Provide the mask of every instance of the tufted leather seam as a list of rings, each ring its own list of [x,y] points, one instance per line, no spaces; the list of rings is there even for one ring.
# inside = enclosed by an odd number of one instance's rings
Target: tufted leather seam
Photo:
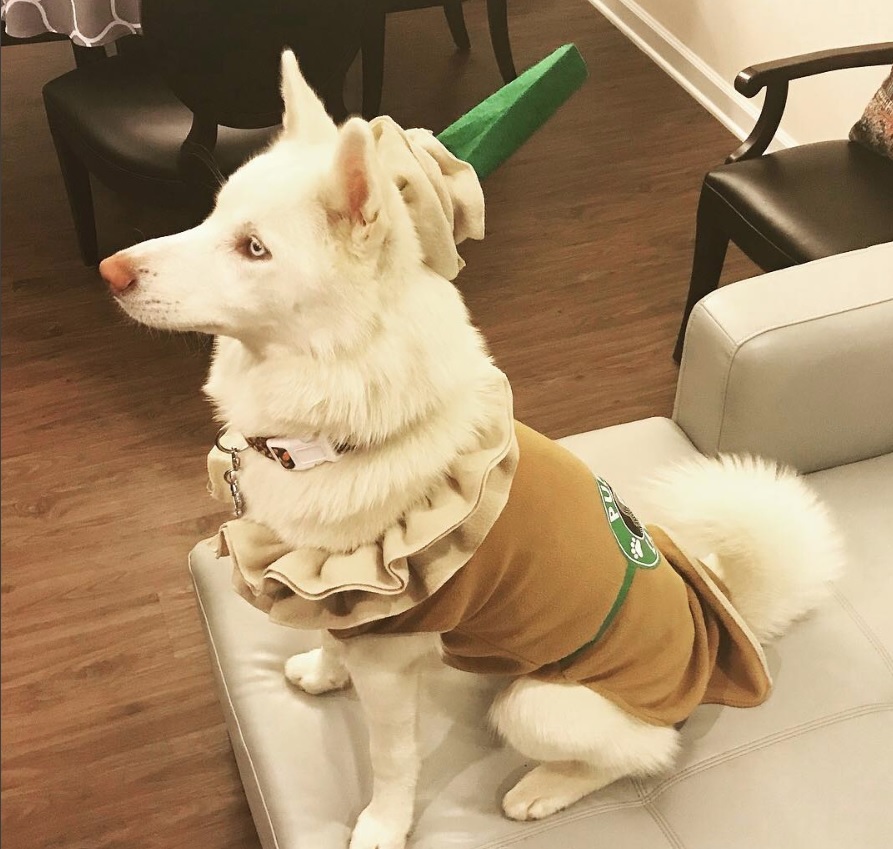
[[[717,437],[717,452],[722,440],[722,433],[725,423],[725,410],[728,393],[728,387],[731,380],[731,374],[739,355],[748,343],[762,336],[777,330],[796,327],[869,308],[893,301],[893,298],[883,298],[869,303],[847,308],[830,313],[826,313],[797,321],[776,323],[753,332],[739,341],[733,350],[726,373],[726,378],[723,390],[723,398],[722,403],[723,415]],[[702,309],[709,314],[709,305],[704,305]]]
[[[691,776],[701,773],[727,762],[755,751],[766,749],[774,745],[847,720],[864,716],[893,711],[893,702],[883,702],[851,708],[841,712],[807,722],[731,749],[709,758],[676,773],[655,787],[644,799],[652,800],[667,790]]]
[[[723,353],[727,362],[725,370],[721,396],[721,405],[719,423],[715,437],[715,445],[710,453],[716,454],[719,450],[722,428],[725,417],[726,404],[728,396],[728,387],[732,366],[737,350],[734,339],[711,311],[703,298],[699,305],[700,311],[711,320],[716,330],[721,332],[728,344],[723,346]],[[681,386],[691,358],[686,356],[684,347],[678,382]],[[673,416],[675,421],[677,411],[675,409]],[[688,324],[691,326],[691,316]]]
[[[668,843],[675,849],[685,849],[684,843],[676,833],[668,821],[654,803],[654,801],[646,792],[643,796],[643,806],[657,826],[666,838]]]
[[[826,312],[796,321],[787,321],[768,325],[754,331],[739,342],[738,351],[748,342],[773,331],[807,324],[875,307],[879,305],[893,302],[893,297],[881,297],[866,303],[862,303],[855,306],[850,306],[830,312]]]
[[[854,718],[893,710],[893,703],[879,703],[851,709],[814,720],[735,748],[701,762],[672,776],[634,801],[620,802],[578,812],[570,811],[555,815],[539,827],[529,827],[524,829],[523,833],[504,837],[480,845],[475,849],[505,849],[549,830],[559,823],[574,822],[625,809],[645,808],[656,801],[665,791],[687,778],[751,752],[768,748],[777,743]]]
[[[836,587],[833,592],[835,598],[857,627],[876,651],[893,677],[893,659],[879,638],[846,597]]]
[[[268,831],[272,838],[274,845],[278,849],[279,843],[270,813],[250,750],[246,743],[237,712],[231,697],[229,687],[222,666],[201,594],[198,590],[193,574],[193,586],[210,647],[216,676],[221,685],[220,689],[225,693],[226,701],[226,712],[231,719],[235,731],[238,735],[238,743],[251,770],[251,776],[257,796],[261,801]],[[192,572],[192,559],[190,554],[190,572]],[[233,740],[234,748],[237,741]],[[229,721],[226,728],[230,728]]]

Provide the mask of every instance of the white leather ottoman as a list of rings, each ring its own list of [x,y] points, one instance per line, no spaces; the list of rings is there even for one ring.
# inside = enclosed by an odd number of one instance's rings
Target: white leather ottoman
[[[646,519],[635,485],[657,465],[703,452],[748,450],[775,456],[807,472],[843,527],[852,559],[831,603],[767,649],[775,687],[767,704],[747,711],[704,705],[684,725],[682,755],[671,774],[645,781],[622,780],[544,822],[514,823],[501,815],[500,798],[526,768],[523,758],[491,735],[484,720],[489,695],[501,682],[439,667],[428,675],[421,730],[425,756],[411,845],[414,849],[581,848],[792,849],[886,849],[893,844],[893,614],[893,276],[893,243],[738,282],[709,295],[696,309],[690,322],[673,420],[655,418],[570,437],[563,442],[613,484]],[[265,849],[342,849],[371,791],[365,729],[359,705],[351,690],[312,698],[288,685],[281,670],[287,656],[316,644],[317,636],[273,625],[232,590],[230,564],[200,542],[189,559],[206,628],[221,701],[252,814]]]

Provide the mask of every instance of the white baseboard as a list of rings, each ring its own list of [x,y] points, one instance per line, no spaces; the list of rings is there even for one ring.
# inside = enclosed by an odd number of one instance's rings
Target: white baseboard
[[[739,139],[743,140],[753,127],[759,113],[759,105],[740,96],[735,90],[732,81],[725,81],[696,54],[632,0],[588,0],[600,13],[647,55]],[[773,150],[796,145],[796,141],[784,131],[779,131],[769,149]]]

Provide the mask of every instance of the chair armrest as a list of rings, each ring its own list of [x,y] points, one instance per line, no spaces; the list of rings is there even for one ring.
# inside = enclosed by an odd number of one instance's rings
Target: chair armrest
[[[777,459],[806,473],[893,452],[893,380],[889,379],[893,357],[893,243],[888,243],[795,266],[724,286],[704,298],[694,309],[689,323],[677,388],[673,418],[702,453],[753,453]]]
[[[746,68],[739,73],[735,81],[735,89],[748,98],[752,97],[766,86],[835,70],[893,63],[893,41],[853,47],[820,51],[762,63]]]
[[[758,157],[765,151],[776,133],[785,108],[789,84],[791,80],[842,69],[893,63],[893,42],[882,43],[815,52],[759,64],[746,68],[739,73],[734,84],[737,91],[750,99],[766,87],[766,95],[761,113],[750,135],[725,161],[729,163]]]

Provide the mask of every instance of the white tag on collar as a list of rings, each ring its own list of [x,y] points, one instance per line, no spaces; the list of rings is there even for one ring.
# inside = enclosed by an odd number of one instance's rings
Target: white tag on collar
[[[318,438],[307,441],[295,438],[268,438],[266,442],[266,446],[283,468],[296,471],[306,470],[326,462],[334,462],[340,459],[340,455],[326,438]]]

